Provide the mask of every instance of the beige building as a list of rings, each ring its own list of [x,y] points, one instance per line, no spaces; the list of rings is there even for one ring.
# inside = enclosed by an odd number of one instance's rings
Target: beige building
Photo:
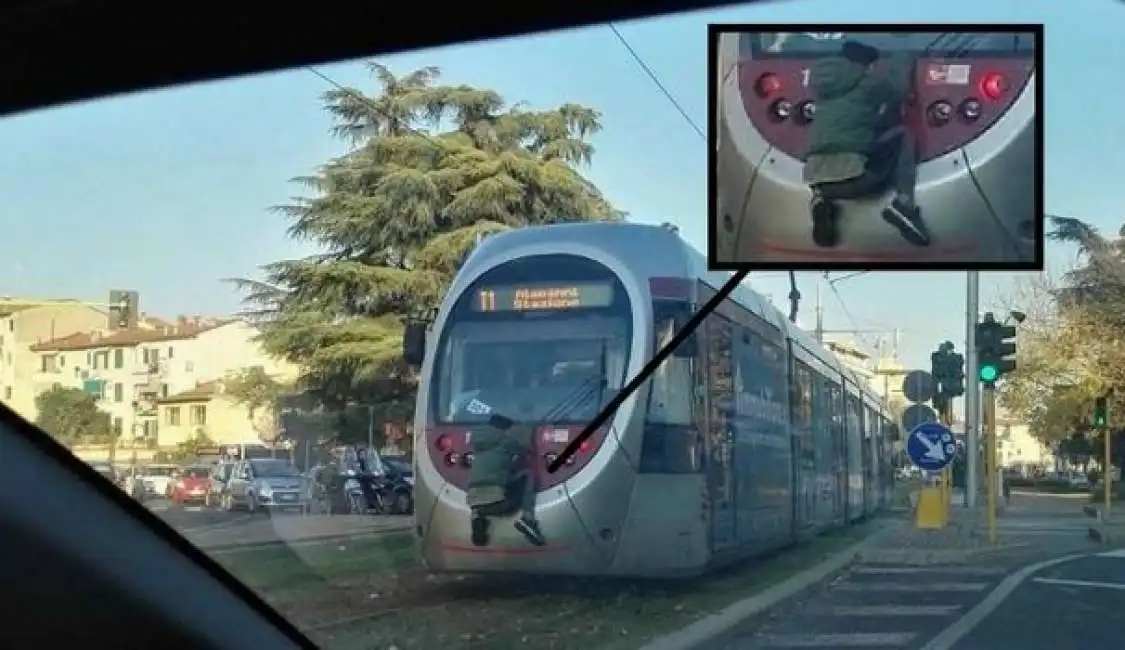
[[[159,447],[169,448],[202,435],[213,442],[223,445],[260,441],[273,442],[278,432],[276,414],[271,408],[256,409],[252,415],[247,406],[225,395],[225,388],[222,379],[202,383],[190,389],[158,400],[159,416]]]
[[[29,348],[33,345],[78,331],[89,331],[108,327],[108,313],[91,305],[75,301],[38,301],[0,298],[0,400],[25,418],[33,421],[36,415],[35,398],[38,393],[34,380],[41,370],[40,356]]]
[[[112,332],[97,330],[75,333],[31,346],[30,351],[37,356],[38,367],[27,390],[35,395],[58,385],[79,388],[98,396],[100,407],[111,415],[114,430],[120,434],[122,447],[139,441],[147,445],[174,446],[185,427],[207,427],[206,411],[188,409],[172,424],[161,416],[160,403],[164,400],[242,369],[259,366],[282,380],[296,377],[296,369],[265,354],[254,340],[258,330],[238,319],[181,318],[174,323],[150,319],[131,329]],[[166,440],[160,433],[165,424],[173,427],[172,437]]]

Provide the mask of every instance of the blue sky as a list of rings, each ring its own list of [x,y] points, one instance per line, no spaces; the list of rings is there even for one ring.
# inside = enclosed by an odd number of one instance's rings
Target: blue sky
[[[247,275],[264,262],[308,252],[285,237],[286,222],[266,209],[298,191],[286,179],[307,172],[341,149],[328,135],[329,122],[317,99],[328,85],[305,69],[100,101],[1,120],[0,190],[8,216],[0,243],[0,295],[101,299],[110,287],[135,288],[142,293],[142,310],[163,315],[231,312],[239,298],[220,278]],[[1049,212],[1078,216],[1113,232],[1124,217],[1113,197],[1125,173],[1125,148],[1103,149],[1103,143],[1122,134],[1117,111],[1125,49],[1119,46],[1125,8],[1109,0],[945,0],[941,2],[800,0],[618,25],[622,32],[699,125],[706,125],[705,25],[709,22],[1044,22],[1047,26],[1047,203]],[[676,222],[687,239],[702,250],[705,243],[706,146],[639,68],[606,26],[548,35],[410,53],[382,59],[399,73],[425,65],[440,65],[446,81],[494,87],[509,99],[543,107],[574,100],[602,111],[605,130],[595,139],[597,153],[589,173],[613,201],[642,222]],[[838,283],[838,294],[823,288],[826,328],[900,329],[900,352],[908,366],[928,365],[928,351],[947,338],[964,347],[964,273],[880,273]],[[342,84],[373,89],[359,63],[318,68]],[[985,309],[1007,293],[1015,273],[991,273],[981,279]],[[788,291],[784,273],[768,273],[753,282],[781,303]],[[818,274],[801,274],[803,322],[811,321]],[[1054,248],[1048,250],[1048,264],[1067,263],[1073,252]]]

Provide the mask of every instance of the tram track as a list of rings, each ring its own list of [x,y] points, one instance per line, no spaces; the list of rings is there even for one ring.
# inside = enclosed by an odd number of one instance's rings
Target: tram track
[[[865,535],[866,526],[843,531],[703,577],[687,580],[655,580],[506,575],[461,575],[431,574],[420,566],[397,563],[394,550],[368,548],[352,556],[316,566],[306,566],[304,579],[274,579],[274,585],[248,583],[318,643],[350,648],[343,640],[354,638],[359,647],[435,647],[474,640],[488,645],[529,644],[523,647],[583,648],[602,643],[608,633],[639,641],[662,634],[723,609],[733,601],[769,587]],[[440,620],[440,627],[426,622]]]

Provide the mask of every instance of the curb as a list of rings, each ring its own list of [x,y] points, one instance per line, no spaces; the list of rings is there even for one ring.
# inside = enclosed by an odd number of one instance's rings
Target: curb
[[[1090,505],[1084,505],[1082,508],[1083,513],[1089,517],[1101,520],[1101,511],[1096,506]]]
[[[884,535],[908,523],[901,520],[892,519],[864,539],[818,564],[799,573],[750,597],[737,601],[717,613],[697,621],[679,630],[656,638],[642,646],[640,650],[688,650],[723,635],[744,621],[798,595],[844,569],[858,559],[864,549]]]
[[[239,552],[249,552],[284,547],[298,547],[369,538],[397,533],[409,532],[409,527],[376,529],[364,532],[317,536],[294,540],[279,539],[266,542],[242,542],[203,546],[198,547],[204,552],[210,554],[225,554]]]

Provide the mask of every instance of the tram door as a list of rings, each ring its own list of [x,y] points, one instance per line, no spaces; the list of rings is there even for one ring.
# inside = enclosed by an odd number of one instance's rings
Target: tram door
[[[843,397],[843,392],[840,386],[830,385],[828,389],[828,410],[830,414],[830,424],[831,428],[833,457],[832,465],[834,473],[836,486],[833,505],[833,522],[842,523],[848,521],[848,472],[847,439],[844,424],[844,417],[845,411]]]
[[[736,424],[734,418],[737,407],[734,392],[734,365],[731,323],[717,314],[713,314],[704,322],[707,354],[702,372],[706,373],[709,392],[707,477],[708,483],[712,543],[715,551],[737,545],[736,519],[737,515],[735,461]]]

